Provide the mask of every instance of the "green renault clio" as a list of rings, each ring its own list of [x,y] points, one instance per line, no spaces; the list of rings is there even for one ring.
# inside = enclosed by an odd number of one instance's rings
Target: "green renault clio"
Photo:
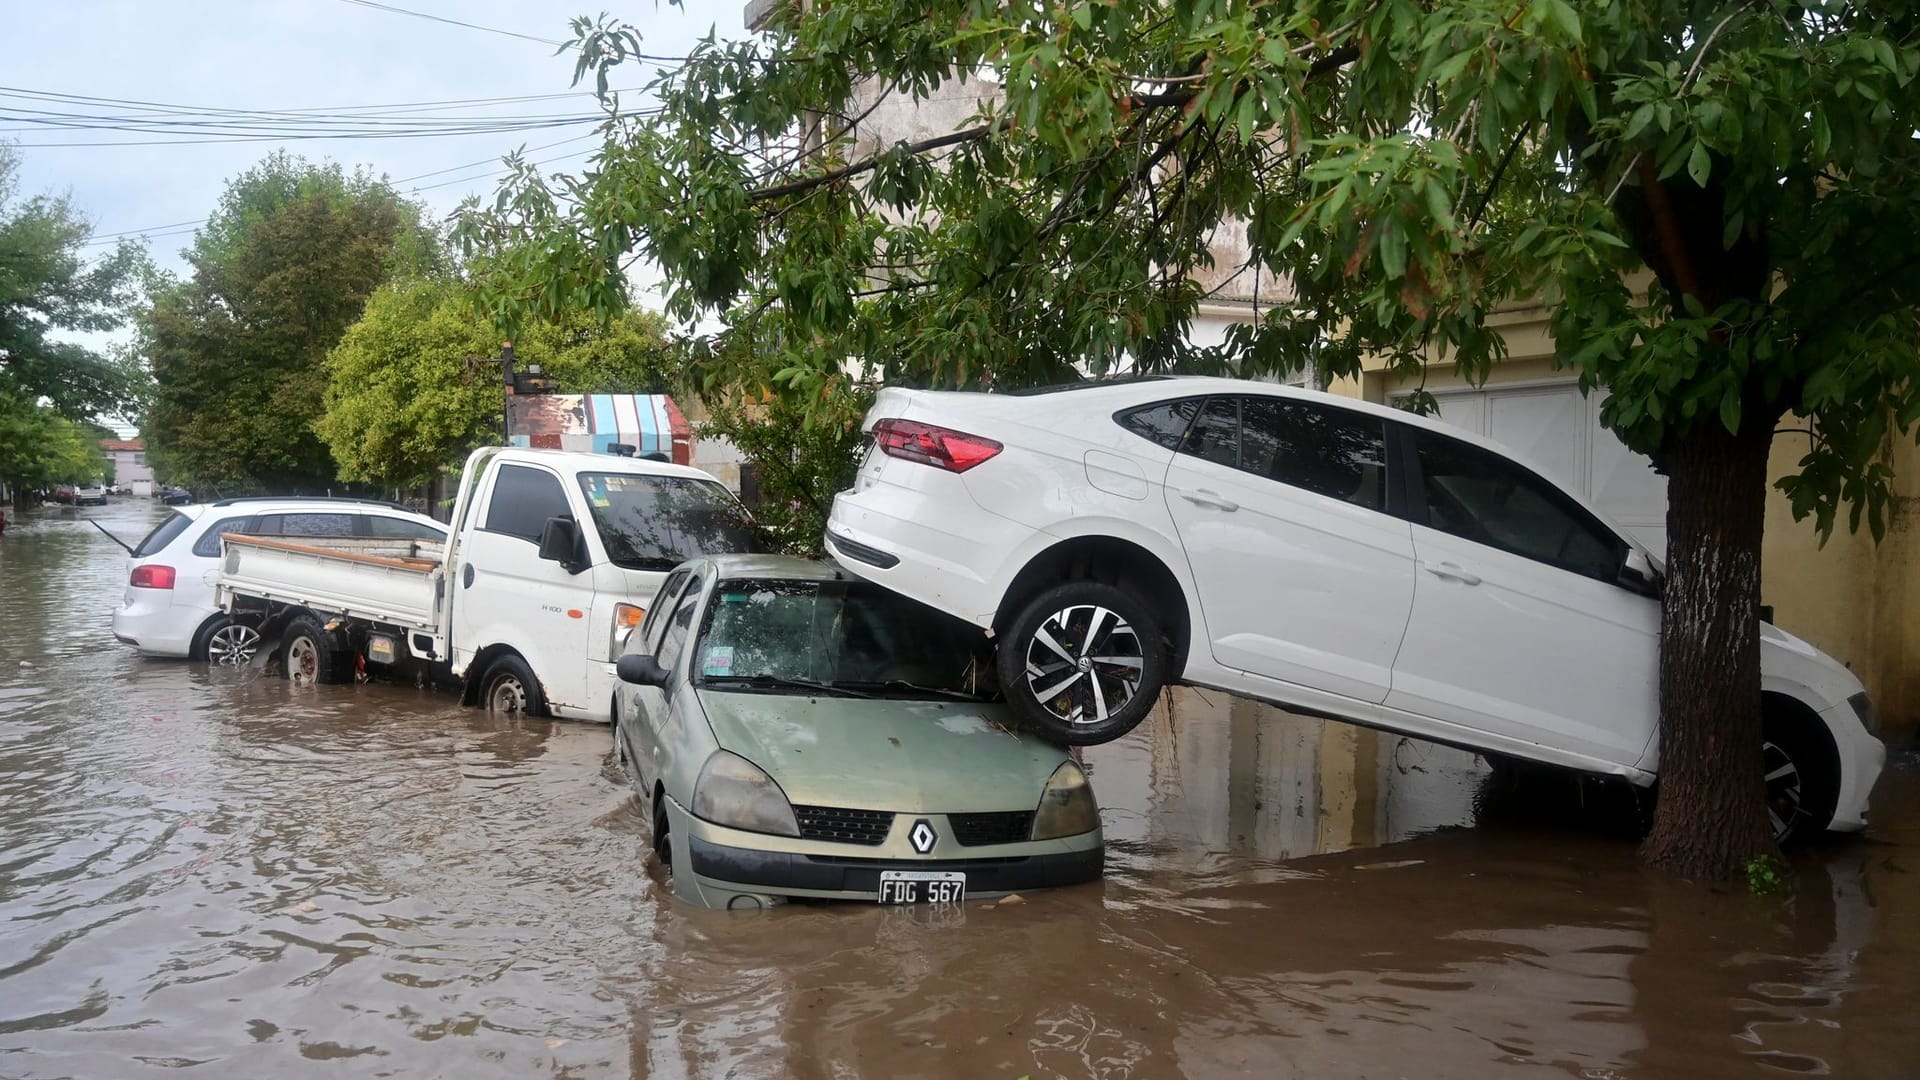
[[[654,851],[669,868],[677,896],[714,908],[759,908],[794,898],[850,899],[887,904],[942,903],[1096,880],[1103,872],[1104,846],[1095,799],[1083,769],[1056,745],[1014,730],[992,679],[991,646],[977,628],[821,563],[774,556],[730,555],[691,560],[672,572],[619,660],[614,712],[615,757],[651,807]]]

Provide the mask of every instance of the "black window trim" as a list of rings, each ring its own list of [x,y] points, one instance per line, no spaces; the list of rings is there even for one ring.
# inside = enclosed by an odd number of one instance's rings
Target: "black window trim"
[[[1402,429],[1402,469],[1408,481],[1405,485],[1410,522],[1465,542],[1472,543],[1576,576],[1622,588],[1626,587],[1618,579],[1618,573],[1632,544],[1589,511],[1555,482],[1505,454],[1438,431],[1397,423]],[[1470,453],[1491,455],[1506,465],[1534,479],[1546,488],[1553,503],[1596,532],[1611,540],[1620,564],[1613,578],[1601,578],[1564,565],[1496,544],[1491,544],[1434,527],[1429,521],[1423,473],[1418,460],[1418,439],[1424,436],[1466,448]]]

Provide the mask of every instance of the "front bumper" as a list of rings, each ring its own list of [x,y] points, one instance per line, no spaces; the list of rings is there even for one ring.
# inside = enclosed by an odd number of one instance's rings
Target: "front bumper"
[[[1840,776],[1834,815],[1828,826],[1830,830],[1844,832],[1857,831],[1866,827],[1871,793],[1885,766],[1886,752],[1884,743],[1866,730],[1850,704],[1843,702],[1824,711],[1822,717],[1834,739],[1840,760]]]

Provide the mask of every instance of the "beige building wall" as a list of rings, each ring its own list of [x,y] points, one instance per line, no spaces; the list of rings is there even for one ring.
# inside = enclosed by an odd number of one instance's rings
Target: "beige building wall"
[[[1763,603],[1773,606],[1775,623],[1845,663],[1864,682],[1882,717],[1883,729],[1898,743],[1920,734],[1920,527],[1920,447],[1909,439],[1888,447],[1895,474],[1895,500],[1886,537],[1877,544],[1863,526],[1860,534],[1847,533],[1844,518],[1824,546],[1812,520],[1795,521],[1787,498],[1776,489],[1769,494],[1763,555]],[[1574,378],[1571,372],[1555,367],[1545,307],[1534,307],[1503,313],[1493,319],[1505,332],[1509,357],[1489,374],[1486,386]],[[1356,379],[1337,379],[1329,391],[1380,403],[1420,383],[1387,375],[1380,360]],[[1783,433],[1774,440],[1770,471],[1772,481],[1793,473],[1806,448],[1805,434]],[[1426,387],[1437,390],[1467,384],[1444,362],[1427,372]]]

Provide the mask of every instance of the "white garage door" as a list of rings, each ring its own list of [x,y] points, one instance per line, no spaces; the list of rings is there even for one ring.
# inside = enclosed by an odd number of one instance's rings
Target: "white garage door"
[[[1583,396],[1574,382],[1547,385],[1434,392],[1442,420],[1502,443],[1579,493],[1656,553],[1665,554],[1666,483],[1643,456],[1633,453],[1598,422],[1605,393]]]

